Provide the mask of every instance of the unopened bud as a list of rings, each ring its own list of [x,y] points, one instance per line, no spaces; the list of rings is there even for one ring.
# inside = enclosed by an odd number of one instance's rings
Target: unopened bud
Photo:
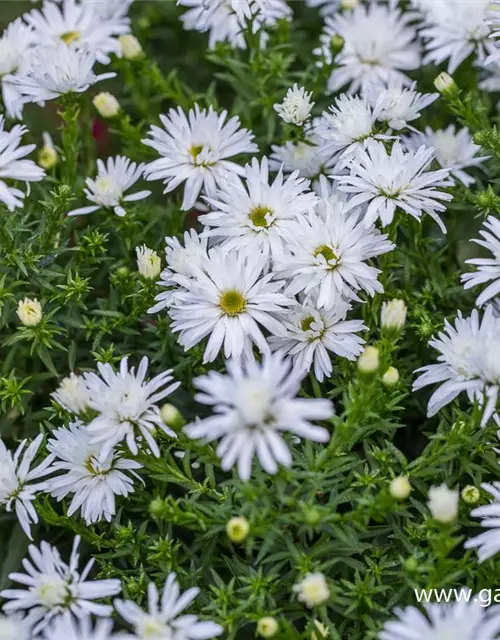
[[[228,536],[231,541],[236,543],[240,543],[244,541],[248,535],[250,528],[249,522],[246,518],[242,517],[232,517],[227,523],[226,527],[226,531]]]
[[[111,93],[107,92],[102,92],[94,96],[93,103],[98,112],[102,117],[106,119],[116,117],[120,111],[120,105],[117,99]]]
[[[43,147],[39,150],[37,160],[39,165],[44,169],[48,170],[57,164],[58,158],[57,152],[54,146],[51,136],[46,132],[42,135],[44,144]]]
[[[397,500],[405,500],[410,495],[412,488],[408,478],[404,476],[401,476],[394,479],[390,484],[390,493],[393,498]]]
[[[119,36],[119,40],[121,47],[122,54],[124,58],[131,60],[139,58],[143,54],[143,50],[139,41],[134,35],[130,34]]]
[[[480,497],[480,491],[475,487],[471,485],[467,485],[462,491],[461,495],[464,502],[468,504],[475,504],[479,501]]]
[[[25,299],[19,302],[17,308],[17,314],[22,324],[29,327],[35,326],[39,324],[42,318],[42,308],[40,302],[36,299],[25,298]]]
[[[399,380],[399,373],[397,368],[390,366],[384,374],[382,378],[382,382],[384,385],[389,387],[397,384]]]
[[[385,329],[400,330],[404,327],[406,321],[407,309],[405,302],[400,299],[393,299],[393,300],[382,303],[381,316],[381,327]]]
[[[144,245],[136,248],[137,265],[140,275],[147,279],[156,279],[161,271],[161,259],[157,253],[153,250]]]
[[[358,370],[362,373],[368,374],[373,373],[377,371],[380,365],[379,351],[376,347],[372,346],[366,346],[362,354],[358,359],[357,364]]]
[[[457,86],[452,76],[445,72],[441,72],[434,80],[434,86],[441,94],[448,93],[452,91],[457,88]]]
[[[278,623],[274,617],[267,616],[259,619],[257,626],[257,632],[261,637],[266,638],[272,638],[278,631],[279,627]]]
[[[185,425],[185,420],[181,412],[172,404],[166,403],[161,408],[161,416],[165,424],[175,430],[179,429]]]

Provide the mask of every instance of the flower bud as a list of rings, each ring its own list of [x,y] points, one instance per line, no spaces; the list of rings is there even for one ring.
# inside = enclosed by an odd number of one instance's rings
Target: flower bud
[[[480,497],[480,491],[475,487],[471,485],[467,485],[462,491],[461,495],[464,502],[468,504],[475,504],[479,501]]]
[[[111,93],[107,92],[102,92],[94,96],[93,103],[98,112],[102,117],[106,119],[116,117],[120,111],[120,105],[117,99]]]
[[[328,584],[325,577],[322,573],[319,572],[315,573],[309,573],[298,583],[293,586],[293,591],[298,594],[298,600],[304,603],[306,607],[310,608],[324,604],[329,599],[330,595]]]
[[[368,374],[373,373],[377,371],[380,365],[379,351],[376,347],[372,346],[366,346],[362,354],[358,359],[357,364],[358,370],[362,373]]]
[[[261,637],[266,638],[270,638],[274,636],[277,632],[279,628],[278,623],[274,617],[267,616],[260,618],[257,624],[257,632]]]
[[[412,488],[408,478],[405,476],[401,476],[392,480],[390,484],[390,493],[393,498],[397,500],[405,500],[410,495]]]
[[[457,86],[453,78],[449,74],[445,72],[441,72],[434,80],[434,85],[437,90],[442,94],[452,91],[457,88]]]
[[[228,536],[231,541],[237,543],[241,543],[245,540],[248,535],[250,528],[249,522],[246,518],[242,517],[232,517],[227,523],[226,527],[226,531]]]
[[[163,499],[159,497],[155,497],[150,503],[149,507],[149,511],[152,516],[156,518],[160,518],[164,513],[165,507],[165,503]]]
[[[40,167],[47,170],[51,168],[57,164],[58,158],[57,152],[54,146],[51,136],[46,132],[44,132],[42,137],[43,137],[44,146],[39,150],[37,160]]]
[[[388,329],[401,330],[405,325],[407,313],[407,308],[405,302],[400,299],[392,299],[394,300],[384,302],[382,305],[381,314],[381,328]]]
[[[42,308],[40,302],[36,299],[25,298],[25,299],[19,302],[17,308],[17,314],[22,324],[31,327],[38,325],[42,318]]]
[[[169,403],[165,403],[161,408],[161,416],[165,424],[175,430],[179,429],[185,425],[185,421],[184,417],[178,409],[173,405]]]
[[[382,377],[382,382],[384,385],[389,387],[397,384],[399,380],[399,373],[396,367],[389,367]]]
[[[153,250],[144,245],[140,247],[136,247],[137,265],[138,270],[141,276],[148,279],[155,279],[161,273],[161,260],[158,254]]]
[[[119,37],[119,41],[121,46],[121,51],[124,58],[131,60],[139,58],[143,54],[143,50],[139,41],[134,35],[130,34],[126,34]]]
[[[333,52],[336,53],[340,52],[344,46],[345,42],[344,38],[338,34],[335,34],[331,37],[330,42],[330,47]]]
[[[443,485],[430,487],[428,495],[429,497],[428,506],[431,512],[432,517],[436,520],[443,523],[449,523],[456,519],[458,514],[459,494],[457,490],[451,490],[444,483]]]
[[[419,567],[419,563],[417,558],[415,556],[411,556],[405,560],[404,564],[404,568],[407,572],[412,573],[416,571]]]

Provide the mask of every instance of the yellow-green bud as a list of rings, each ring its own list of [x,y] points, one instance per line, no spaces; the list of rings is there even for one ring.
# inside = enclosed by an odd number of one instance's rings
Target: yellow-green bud
[[[410,495],[412,488],[408,478],[405,476],[401,476],[392,480],[390,484],[390,493],[393,498],[397,500],[404,500]]]
[[[366,346],[363,352],[359,358],[357,364],[358,370],[362,373],[368,374],[376,372],[379,368],[380,364],[379,350],[373,346]]]
[[[246,518],[242,517],[232,517],[227,523],[226,527],[226,531],[228,536],[231,541],[237,543],[241,543],[247,538],[250,528],[249,522]]]
[[[445,72],[441,72],[434,80],[434,86],[441,94],[450,92],[457,88],[457,86],[453,78],[449,74]]]
[[[384,374],[382,378],[382,383],[386,386],[392,386],[396,385],[399,381],[399,373],[397,368],[390,366]]]
[[[462,491],[461,494],[463,501],[469,504],[475,504],[479,501],[480,497],[480,491],[476,487],[471,485],[467,485]]]
[[[266,638],[272,638],[278,631],[279,627],[278,623],[274,617],[267,616],[259,619],[257,626],[257,632],[261,637]]]
[[[165,403],[161,408],[161,416],[165,424],[175,430],[180,428],[185,425],[185,420],[183,416],[179,410],[173,405],[169,403]]]
[[[119,36],[119,40],[121,47],[122,54],[124,58],[131,60],[139,58],[143,54],[143,50],[139,41],[134,35],[130,34]]]
[[[106,119],[116,117],[120,111],[120,105],[117,99],[111,93],[107,92],[102,92],[94,96],[93,103],[98,112],[102,117]]]

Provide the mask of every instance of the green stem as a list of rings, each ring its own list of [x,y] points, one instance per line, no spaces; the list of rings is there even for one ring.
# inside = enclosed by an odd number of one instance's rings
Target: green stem
[[[62,120],[61,137],[63,156],[63,163],[61,171],[61,179],[64,184],[73,187],[76,181],[78,157],[81,143],[79,133],[79,121],[80,107],[78,99],[74,95],[70,94],[63,97],[63,109],[60,114]]]

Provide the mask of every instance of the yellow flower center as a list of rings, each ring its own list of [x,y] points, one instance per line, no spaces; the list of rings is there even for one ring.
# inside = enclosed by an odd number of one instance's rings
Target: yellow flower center
[[[249,219],[255,227],[268,228],[270,225],[266,217],[268,214],[272,214],[272,210],[265,206],[258,206],[251,210],[248,216]]]
[[[79,31],[69,31],[60,35],[60,39],[68,45],[75,41],[79,40],[81,35]]]
[[[235,290],[228,290],[223,292],[219,301],[219,305],[224,314],[231,316],[236,316],[245,311],[246,305],[246,300],[240,292]]]
[[[340,257],[335,253],[331,247],[327,245],[320,245],[314,252],[314,256],[322,255],[328,263],[335,262],[336,264]]]

